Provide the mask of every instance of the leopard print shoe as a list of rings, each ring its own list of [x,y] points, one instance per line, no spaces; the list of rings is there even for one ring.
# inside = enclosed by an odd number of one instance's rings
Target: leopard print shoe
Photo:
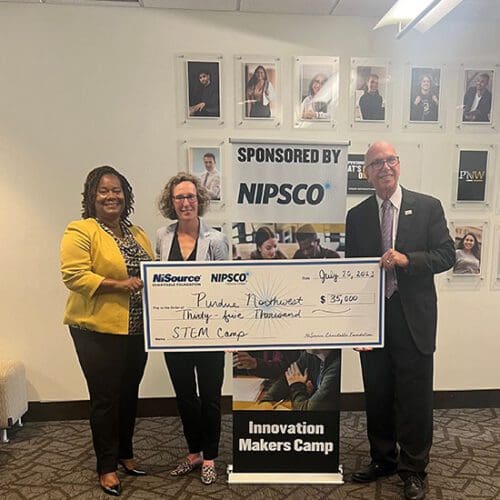
[[[170,471],[170,475],[174,477],[177,477],[185,475],[189,473],[201,465],[201,462],[192,462],[187,459],[185,459],[185,460],[176,466],[176,468]]]
[[[201,482],[206,485],[209,485],[213,483],[217,480],[217,475],[216,470],[214,465],[203,465],[201,469]]]

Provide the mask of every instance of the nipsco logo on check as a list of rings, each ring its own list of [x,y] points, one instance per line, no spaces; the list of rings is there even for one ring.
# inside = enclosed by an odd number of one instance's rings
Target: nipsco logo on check
[[[201,275],[177,275],[169,273],[155,273],[153,276],[152,282],[157,284],[162,283],[160,284],[179,285],[177,284],[193,285],[200,284],[201,279]]]
[[[244,272],[240,273],[212,273],[211,278],[211,282],[222,283],[245,283],[248,276],[248,272]]]

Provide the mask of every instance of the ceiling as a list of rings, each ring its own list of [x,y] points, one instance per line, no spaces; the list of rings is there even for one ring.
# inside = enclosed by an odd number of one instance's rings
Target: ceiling
[[[94,5],[123,7],[124,6],[150,8],[214,11],[253,13],[295,14],[303,14],[329,16],[345,16],[381,18],[395,2],[395,0],[0,0],[0,2],[15,3],[36,3]],[[500,21],[500,0],[463,0],[461,4],[450,13],[449,17],[459,20],[488,19],[494,21]]]

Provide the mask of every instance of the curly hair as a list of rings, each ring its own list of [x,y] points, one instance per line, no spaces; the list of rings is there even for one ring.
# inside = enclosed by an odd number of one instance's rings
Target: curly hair
[[[97,167],[90,171],[86,178],[82,195],[82,219],[92,218],[96,216],[95,203],[97,193],[97,189],[102,176],[107,175],[114,175],[119,179],[124,196],[125,206],[119,218],[128,226],[132,225],[128,218],[133,211],[134,197],[132,188],[125,176],[112,167],[107,165]]]
[[[166,218],[173,220],[179,219],[176,213],[172,197],[174,188],[179,184],[183,182],[191,182],[195,187],[197,192],[198,208],[198,216],[202,216],[206,211],[210,202],[209,194],[206,188],[202,185],[200,180],[197,176],[184,172],[180,172],[169,179],[167,183],[161,192],[158,204],[161,214]]]
[[[471,250],[471,252],[479,261],[480,259],[480,244],[475,234],[468,232],[460,239],[458,243],[456,248],[459,249],[463,250],[464,248],[464,242],[467,237],[470,236],[472,237],[474,241],[474,245]]]

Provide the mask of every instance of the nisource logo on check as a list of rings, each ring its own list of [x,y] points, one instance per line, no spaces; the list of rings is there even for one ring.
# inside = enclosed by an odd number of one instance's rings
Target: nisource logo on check
[[[173,273],[154,273],[152,280],[153,286],[201,286],[201,275],[171,274]]]

